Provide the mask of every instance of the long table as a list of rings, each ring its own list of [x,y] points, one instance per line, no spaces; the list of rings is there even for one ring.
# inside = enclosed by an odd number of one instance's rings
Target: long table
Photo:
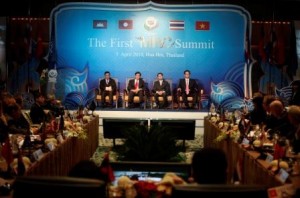
[[[54,150],[47,153],[39,160],[33,163],[31,167],[27,170],[26,175],[33,175],[56,176],[66,176],[72,167],[81,160],[85,160],[90,158],[98,147],[99,133],[99,117],[95,116],[91,121],[84,126],[87,130],[87,139],[80,139],[76,137],[72,137],[68,138],[61,144],[57,146]]]
[[[259,184],[264,185],[270,188],[282,185],[282,183],[277,179],[275,175],[272,171],[268,169],[270,163],[265,160],[259,159],[258,158],[260,154],[258,152],[245,149],[235,142],[229,139],[217,143],[214,141],[220,132],[220,129],[214,124],[210,122],[208,118],[204,118],[204,147],[213,147],[222,149],[226,152],[228,160],[228,182],[230,182],[236,169],[240,166],[241,178],[241,182],[244,184]],[[295,187],[300,188],[300,176],[298,175],[296,176],[289,176],[287,183],[288,182],[292,183]]]

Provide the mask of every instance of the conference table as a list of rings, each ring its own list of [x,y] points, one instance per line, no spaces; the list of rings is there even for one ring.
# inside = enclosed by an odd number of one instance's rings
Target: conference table
[[[224,150],[227,155],[228,161],[228,182],[230,182],[235,172],[239,172],[239,179],[241,183],[246,184],[259,184],[267,186],[268,188],[275,187],[283,185],[283,184],[274,173],[274,172],[269,169],[270,162],[266,161],[268,160],[259,159],[260,153],[253,150],[249,150],[244,148],[239,144],[230,139],[219,142],[214,141],[221,131],[218,126],[211,122],[207,116],[204,120],[204,147],[211,147],[220,148]],[[290,175],[286,182],[293,184],[296,188],[300,188],[300,175],[292,176]]]
[[[88,160],[94,153],[98,146],[99,135],[98,131],[99,127],[99,116],[94,116],[91,121],[84,125],[87,130],[87,139],[82,139],[75,137],[71,137],[67,138],[53,150],[46,153],[44,155],[42,158],[34,162],[27,171],[25,175],[32,175],[55,176],[66,176],[72,167],[77,163],[82,160]]]

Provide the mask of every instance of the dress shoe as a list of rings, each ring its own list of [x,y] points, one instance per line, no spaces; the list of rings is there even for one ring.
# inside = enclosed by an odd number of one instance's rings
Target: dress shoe
[[[130,103],[132,104],[128,104],[128,107],[129,109],[134,108],[134,104]]]
[[[141,102],[139,105],[140,109],[144,109],[144,106]]]

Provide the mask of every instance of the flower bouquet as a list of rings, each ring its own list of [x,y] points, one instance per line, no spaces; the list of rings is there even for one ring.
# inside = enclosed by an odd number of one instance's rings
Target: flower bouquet
[[[234,141],[237,141],[240,136],[240,132],[238,128],[238,125],[236,125],[230,124],[229,126],[227,122],[227,127],[225,123],[224,126],[225,124],[224,128],[221,128],[221,132],[220,133],[216,138],[214,141],[216,142],[220,142],[224,140],[231,139]]]

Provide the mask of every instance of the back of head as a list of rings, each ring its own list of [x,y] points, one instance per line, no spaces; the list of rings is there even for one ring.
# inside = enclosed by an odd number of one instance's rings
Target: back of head
[[[88,160],[83,160],[74,165],[67,176],[71,176],[69,177],[86,178],[103,180],[103,176],[101,172],[99,167],[92,161]]]
[[[275,99],[272,103],[271,101],[270,108],[271,114],[275,116],[275,117],[279,117],[283,111],[284,110],[284,106],[282,102],[281,101],[276,99],[276,101]]]
[[[194,178],[195,182],[199,183],[200,184],[223,184],[227,182],[227,160],[226,155],[223,150],[215,148],[204,148],[200,150],[195,152],[192,159],[192,175]]]
[[[252,100],[252,102],[259,106],[262,106],[263,102],[263,96],[261,95],[255,95]]]
[[[291,123],[295,125],[295,126],[299,126],[298,125],[300,122],[300,107],[297,105],[291,105],[290,107],[289,105],[288,111],[288,115]]]
[[[105,197],[106,193],[106,185],[104,181],[94,179],[82,178],[71,177],[61,176],[21,176],[16,178],[12,186],[13,192],[12,197],[16,198],[27,197],[35,198],[42,197],[56,197],[60,195],[75,195],[75,197]]]

